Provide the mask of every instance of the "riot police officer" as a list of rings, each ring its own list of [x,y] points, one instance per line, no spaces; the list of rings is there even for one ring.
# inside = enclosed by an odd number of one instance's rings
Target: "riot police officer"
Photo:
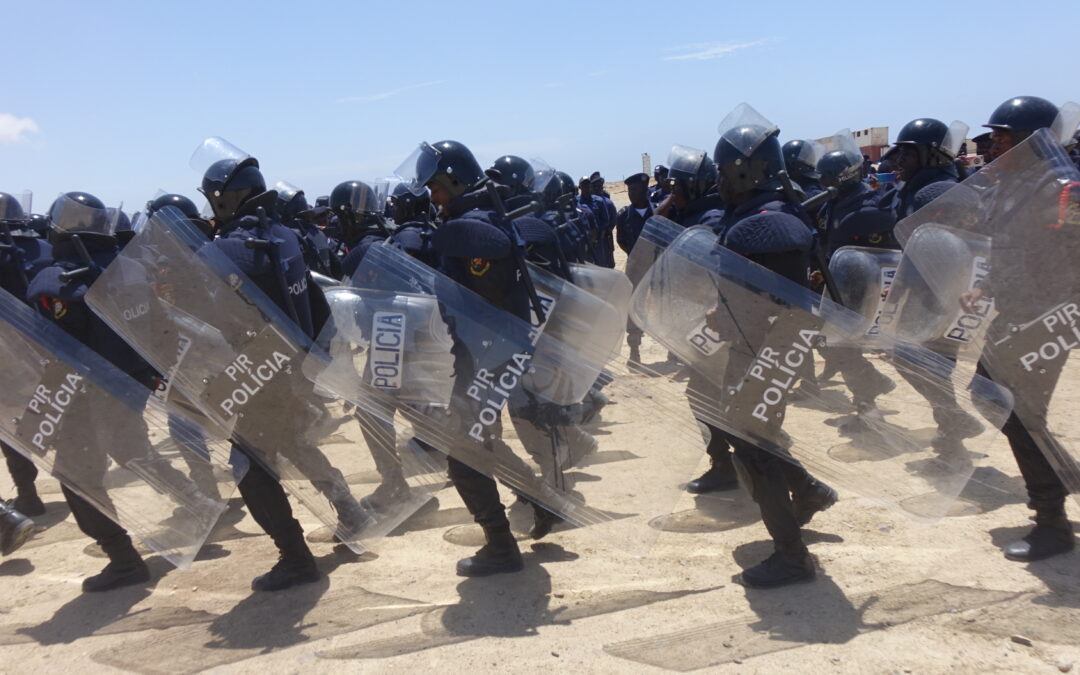
[[[157,373],[87,306],[85,292],[101,272],[117,255],[117,241],[113,235],[114,220],[110,220],[104,205],[96,196],[82,192],[70,192],[57,199],[49,210],[54,263],[34,275],[27,289],[27,298],[47,318],[53,321],[68,333],[147,387],[146,395]],[[101,573],[83,579],[83,592],[97,592],[145,582],[150,578],[149,570],[125,529],[107,517],[66,485],[62,484],[61,489],[81,531],[95,540],[110,560]],[[105,456],[93,457],[93,466],[83,466],[89,458],[58,456],[55,461],[59,468],[70,462],[74,465],[70,470],[82,480],[99,481],[104,479]],[[66,414],[66,423],[73,426],[79,420],[92,426],[106,421],[92,419],[92,411],[84,408],[91,403],[80,399],[84,406]],[[141,439],[147,448],[115,448],[111,453],[133,454],[148,448],[149,442],[144,434]],[[139,434],[125,434],[119,443],[134,442]]]
[[[519,245],[513,232],[499,215],[484,184],[487,178],[470,150],[458,141],[447,140],[432,144],[424,143],[398,172],[411,180],[415,187],[425,186],[430,190],[431,200],[438,208],[441,222],[432,240],[440,259],[440,270],[450,278],[476,293],[496,307],[525,321],[529,321],[529,298],[518,256],[524,253],[513,249]],[[495,480],[452,457],[448,458],[448,475],[473,518],[483,528],[486,543],[475,555],[458,561],[457,572],[463,576],[480,576],[519,571],[523,566],[521,554],[510,528]],[[471,365],[467,349],[455,349],[455,390],[467,386]],[[501,442],[501,429],[496,421],[491,443]],[[464,395],[460,390],[454,396]]]
[[[653,174],[654,184],[649,189],[648,197],[650,202],[655,210],[670,194],[670,185],[668,182],[668,168],[663,165],[657,165],[654,169]]]
[[[293,185],[284,181],[280,181],[274,186],[277,193],[277,214],[282,223],[299,234],[304,248],[304,258],[309,270],[324,275],[334,277],[330,264],[331,254],[329,239],[309,218],[311,212],[304,191]]]
[[[816,165],[823,152],[821,145],[814,141],[795,139],[785,143],[782,147],[786,169],[792,183],[809,199],[823,191]],[[816,222],[819,214],[816,209],[807,214]]]
[[[862,158],[852,136],[847,132],[848,148],[833,150],[823,155],[817,164],[816,171],[824,188],[837,190],[835,196],[821,206],[819,213],[820,236],[817,243],[822,252],[821,259],[828,265],[833,253],[842,246],[857,246],[883,248],[899,248],[893,233],[895,218],[891,212],[878,206],[879,195],[861,180]],[[873,407],[877,396],[887,393],[895,388],[895,382],[878,371],[863,355],[859,349],[836,347],[828,347],[822,351],[826,364],[821,378],[825,380],[830,372],[840,371],[853,398],[853,403],[858,411],[867,411]],[[842,429],[849,432],[861,429],[862,419],[856,418]],[[819,284],[823,281],[823,272],[815,270],[810,279]],[[844,298],[833,298],[843,305]],[[803,387],[814,387],[804,380]]]
[[[911,215],[953,187],[960,180],[954,162],[968,127],[956,122],[951,126],[932,118],[919,118],[908,123],[901,129],[893,148],[885,155],[895,166],[899,185],[888,188],[881,196],[878,206],[889,211],[897,222]],[[954,392],[949,383],[944,387],[934,386],[918,373],[900,364],[897,371],[909,384],[932,404],[938,431],[932,442],[933,447],[941,452],[952,453],[962,449],[961,443],[964,439],[976,436],[983,431],[982,425],[972,416],[957,408]],[[951,360],[955,361],[957,346],[953,344],[939,347],[938,351]],[[895,241],[890,235],[885,244],[895,246]]]
[[[670,152],[668,173],[671,190],[670,198],[676,209],[677,216],[674,220],[685,227],[699,225],[709,227],[715,231],[724,214],[723,205],[716,187],[717,168],[705,151],[676,144]],[[739,485],[731,459],[730,445],[727,434],[705,421],[710,415],[700,407],[713,405],[720,397],[720,389],[697,371],[692,371],[687,386],[688,397],[696,418],[709,432],[707,451],[711,467],[703,474],[687,484],[687,491],[697,494],[733,489]]]
[[[29,280],[52,262],[52,250],[49,244],[38,237],[36,232],[30,228],[29,219],[18,200],[11,194],[0,192],[0,287],[20,299],[25,299]],[[7,444],[0,442],[7,466],[16,488],[17,495],[8,505],[16,511],[29,516],[43,515],[46,509],[36,491],[35,480],[38,472],[34,464]]]
[[[1037,561],[1071,551],[1076,544],[1072,526],[1068,519],[1065,507],[1068,490],[1036,443],[1031,432],[1014,412],[1002,427],[1024,481],[1028,496],[1028,505],[1034,512],[1035,525],[1023,538],[1006,546],[1003,553],[1008,559],[1023,562]],[[985,126],[991,128],[992,142],[990,155],[996,159],[1040,128],[1049,128],[1061,132],[1062,121],[1058,107],[1045,99],[1033,96],[1020,96],[1004,101],[991,115]],[[1023,315],[1023,291],[1010,288],[1007,282],[992,282],[995,289],[995,304],[1005,307],[996,323],[1008,320],[1017,324],[1024,323],[1017,318]],[[984,292],[981,287],[963,297],[966,309],[970,310],[973,304]],[[996,275],[992,267],[991,277],[1009,278],[1000,273]],[[984,366],[980,363],[980,374],[988,375]],[[1018,252],[1006,251],[1005,255],[1016,257]],[[1020,298],[1009,302],[1014,293]]]
[[[1034,131],[1044,128],[1052,128],[1061,121],[1059,108],[1048,100],[1034,96],[1019,96],[1005,101],[994,110],[985,126],[990,129],[990,147],[987,160],[992,161],[1029,137]]]
[[[821,178],[817,168],[817,163],[822,153],[822,149],[818,143],[801,139],[795,139],[785,143],[782,147],[785,167],[792,181],[800,188],[807,198],[814,196],[822,191]]]
[[[174,193],[166,193],[158,196],[154,199],[147,202],[145,214],[148,219],[152,217],[162,209],[168,207],[176,208],[210,240],[214,235],[212,224],[203,217],[194,203],[188,198],[182,195]]]
[[[725,206],[723,217],[714,227],[722,245],[799,284],[806,285],[812,238],[811,228],[799,206],[789,203],[780,188],[778,175],[784,168],[782,149],[777,138],[778,130],[753,123],[741,123],[737,113],[734,124],[723,131],[712,156],[718,171],[718,193]],[[775,553],[761,563],[744,571],[741,578],[747,585],[763,587],[777,586],[808,580],[815,575],[814,564],[801,537],[800,527],[810,521],[814,514],[831,506],[838,499],[835,491],[815,479],[798,463],[784,459],[735,436],[729,436],[736,462],[754,500],[758,503],[764,523],[774,542]],[[725,375],[725,384],[740,382],[749,365],[746,353],[731,353]],[[711,310],[709,318],[712,325],[722,321],[719,311]]]
[[[439,260],[432,241],[435,229],[431,219],[431,207],[430,192],[425,188],[418,194],[414,193],[404,184],[397,184],[394,189],[390,199],[392,218],[398,225],[389,241],[432,268],[438,268]]]
[[[220,236],[210,243],[228,257],[276,304],[288,313],[307,335],[316,336],[328,314],[321,291],[310,281],[299,235],[272,218],[278,193],[268,189],[257,160],[253,157],[220,159],[211,164],[203,175],[200,191],[209,201]],[[293,516],[291,505],[279,481],[257,462],[253,462],[238,486],[242,497],[254,519],[273,540],[279,552],[279,560],[270,571],[252,580],[252,590],[275,591],[318,580],[320,575],[299,523]],[[356,501],[349,496],[331,497],[340,518],[347,518]],[[296,448],[297,452],[308,453],[305,464],[324,458],[317,448]],[[267,243],[269,250],[261,250],[248,245],[249,241]],[[249,454],[244,446],[234,443],[234,451]],[[331,474],[336,470],[326,465],[324,473]]]
[[[888,188],[881,196],[879,205],[891,211],[897,221],[911,215],[917,208],[916,199],[919,192],[935,183],[956,184],[959,178],[953,161],[967,127],[962,124],[963,129],[953,128],[934,118],[919,118],[908,123],[901,129],[893,146],[884,158],[895,166],[899,185]]]
[[[337,232],[333,250],[340,260],[341,274],[330,275],[337,277],[342,276],[351,277],[359,266],[367,247],[385,239],[390,234],[385,225],[383,213],[384,208],[374,190],[366,183],[359,181],[345,181],[335,186],[330,196],[330,207],[337,218]]]
[[[135,235],[130,217],[120,208],[108,207],[106,211],[109,219],[115,222],[114,231],[114,235],[120,247],[123,248]]]
[[[507,189],[509,196],[506,206],[511,211],[523,202],[531,201],[533,189],[536,178],[536,173],[532,165],[526,160],[518,156],[508,154],[497,159],[485,173],[499,184]]]

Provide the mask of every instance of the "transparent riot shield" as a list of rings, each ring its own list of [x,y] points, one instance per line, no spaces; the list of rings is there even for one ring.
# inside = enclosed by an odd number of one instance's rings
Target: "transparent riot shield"
[[[652,216],[646,222],[639,237],[627,259],[626,268],[626,274],[635,288],[645,274],[667,246],[672,241],[683,232],[685,228],[671,220],[660,216]]]
[[[920,520],[944,516],[974,468],[962,443],[938,438],[957,420],[972,421],[981,433],[1003,423],[1009,411],[1009,393],[980,377],[953,382],[955,372],[947,360],[920,347],[881,338],[865,339],[867,319],[716,244],[716,235],[707,228],[690,228],[670,245],[635,291],[631,307],[634,320],[716,386],[719,403],[698,406],[705,421],[756,446],[805,466],[811,473]],[[811,389],[799,397],[790,396],[798,383],[815,371],[812,350],[834,351],[846,384],[843,392]],[[923,390],[955,392],[952,406],[927,400]],[[839,335],[845,347],[829,347],[824,334]],[[976,411],[988,421],[984,426],[975,420]]]
[[[591,264],[569,263],[572,284],[585,290],[603,300],[615,308],[624,324],[628,315],[630,298],[633,292],[633,286],[627,275],[620,271]]]
[[[423,450],[409,449],[410,465],[404,465],[393,434],[387,434],[379,409],[364,405],[353,411],[313,387],[300,368],[311,347],[310,339],[220,251],[175,209],[167,208],[154,215],[88,292],[87,301],[94,310],[160,371],[170,373],[170,384],[217,426],[228,429],[234,443],[278,478],[341,541],[360,552],[421,507],[442,484],[438,462],[427,460]],[[308,294],[316,291],[309,280]]]
[[[957,309],[982,319],[986,326],[968,332],[969,341],[958,344],[960,353],[974,355],[992,379],[1012,391],[1015,399],[1015,414],[1071,493],[1080,493],[1080,446],[1077,442],[1076,406],[1080,405],[1080,361],[1071,357],[1080,340],[1080,283],[1076,263],[1080,243],[1080,174],[1051,130],[1041,130],[896,226],[899,237],[909,245],[904,254],[918,273],[940,316],[956,316]],[[980,247],[936,247],[917,245],[922,238],[942,239],[943,233],[964,242],[979,241]],[[1023,436],[1015,427],[1011,439]],[[972,284],[966,271],[979,278]]]
[[[510,489],[577,526],[586,526],[621,548],[637,554],[647,551],[657,532],[648,522],[670,513],[703,455],[700,437],[684,403],[653,402],[638,384],[601,373],[624,329],[617,310],[599,298],[534,267],[530,270],[546,313],[544,322],[514,317],[392,246],[377,245],[370,248],[335,319],[335,327],[319,336],[318,344],[335,357],[334,365],[311,373],[320,387],[352,401],[383,400],[385,409],[396,409],[396,423],[427,444],[507,485]],[[605,391],[635,423],[617,431],[634,450],[625,461],[602,461],[593,434],[595,420],[590,420],[590,397],[599,383],[607,381]],[[401,350],[388,360],[398,367],[391,384],[372,376],[375,317],[396,312],[402,331]],[[426,403],[404,394],[408,384],[441,380],[450,385],[449,397],[425,384],[412,389],[429,391]],[[446,354],[452,356],[453,378],[445,378]],[[646,455],[635,446],[644,438],[651,442]]]
[[[169,412],[147,389],[11,295],[0,290],[0,369],[5,383],[0,398],[3,411],[0,433],[4,441],[176,566],[187,570],[224,509],[245,469],[229,472],[229,446],[222,439],[193,433],[191,421],[177,413]]]
[[[838,291],[842,297],[838,302],[863,317],[867,321],[866,336],[875,336],[880,333],[880,321],[883,305],[893,283],[901,255],[899,251],[884,249],[848,246],[837,249],[829,261],[829,270]],[[835,345],[842,339],[841,335],[831,336],[826,332],[827,341]]]
[[[920,344],[935,351],[971,361],[977,359],[994,310],[992,298],[983,298],[966,310],[957,300],[962,294],[975,290],[987,277],[990,270],[990,237],[973,232],[967,232],[933,223],[925,223],[908,237],[903,257],[896,268],[892,284],[884,301],[877,321],[879,329],[898,339]],[[931,269],[923,261],[933,259],[941,263]]]

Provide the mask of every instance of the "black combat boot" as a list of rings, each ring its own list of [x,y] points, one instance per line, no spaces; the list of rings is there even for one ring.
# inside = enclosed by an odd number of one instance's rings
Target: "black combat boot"
[[[508,526],[495,528],[485,528],[485,534],[487,542],[474,556],[460,560],[457,564],[457,575],[468,577],[475,577],[520,571],[523,567],[523,560],[516,541],[510,531]]]
[[[1007,546],[1004,550],[1005,557],[1011,560],[1025,562],[1033,562],[1071,551],[1074,547],[1074,537],[1072,528],[1063,508],[1037,511],[1035,517],[1036,526],[1022,539]]]
[[[837,502],[838,498],[836,491],[827,485],[813,479],[808,488],[792,495],[792,508],[796,519],[800,526],[805,526],[810,522],[814,515],[829,508]]]
[[[285,542],[275,541],[279,549],[279,560],[268,572],[253,579],[251,586],[252,590],[269,592],[283,590],[299,585],[318,581],[321,576],[311,552],[304,541],[302,533],[296,535],[289,533],[283,537],[289,540]]]
[[[0,503],[0,552],[5,556],[9,555],[22,546],[33,534],[35,527],[34,523],[22,513],[4,503]]]
[[[713,492],[731,490],[737,488],[739,483],[731,457],[730,451],[725,450],[711,455],[711,467],[704,473],[687,484],[686,490],[693,494],[704,494]]]
[[[102,546],[110,561],[101,572],[95,575],[85,578],[82,583],[82,592],[102,592],[124,587],[145,583],[150,580],[150,573],[148,567],[132,544],[129,537],[108,546]]]
[[[530,530],[529,534],[532,539],[540,539],[549,534],[556,524],[564,522],[563,518],[555,514],[538,504],[532,503],[532,507],[534,511],[534,522],[533,526]]]
[[[748,586],[758,588],[769,588],[810,581],[814,579],[816,572],[813,560],[804,547],[801,551],[783,552],[778,551],[759,564],[744,571],[741,576],[744,583]]]
[[[369,509],[376,512],[390,512],[396,504],[410,500],[411,491],[409,486],[400,471],[385,476],[380,484],[371,494],[361,499],[359,503],[365,509]]]
[[[19,488],[17,497],[9,502],[10,507],[26,516],[40,516],[45,514],[45,507],[34,486]]]

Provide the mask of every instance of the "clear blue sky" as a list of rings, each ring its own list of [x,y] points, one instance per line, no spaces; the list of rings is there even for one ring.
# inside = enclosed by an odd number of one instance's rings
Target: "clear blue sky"
[[[889,125],[892,132],[919,115],[980,125],[997,104],[1016,94],[1036,94],[1056,102],[1080,100],[1075,69],[1075,34],[1080,21],[1080,2],[965,2],[618,2],[301,2],[67,2],[2,0],[5,68],[0,95],[0,191],[34,190],[36,211],[43,211],[59,191],[87,190],[130,211],[162,188],[196,197],[200,177],[188,165],[189,155],[204,137],[220,134],[259,158],[268,181],[291,180],[313,197],[346,179],[368,180],[391,173],[420,140],[456,139],[469,145],[485,165],[503,153],[541,158],[575,176],[598,169],[610,180],[639,171],[641,152],[663,163],[673,143],[713,149],[718,121],[743,100],[780,125],[782,138],[827,136],[839,128]]]

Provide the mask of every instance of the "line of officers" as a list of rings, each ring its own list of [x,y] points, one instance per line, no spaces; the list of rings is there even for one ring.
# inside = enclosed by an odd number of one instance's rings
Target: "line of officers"
[[[523,257],[569,280],[568,263],[585,262],[614,267],[614,243],[629,253],[649,216],[662,214],[686,227],[705,224],[716,232],[720,244],[787,278],[808,286],[821,282],[814,253],[828,254],[845,245],[898,247],[891,227],[959,180],[954,154],[943,143],[949,128],[937,119],[920,118],[903,127],[889,156],[900,182],[880,192],[868,186],[863,158],[836,151],[806,164],[799,140],[781,145],[776,129],[750,144],[738,136],[759,132],[746,126],[724,132],[713,153],[674,153],[666,178],[650,192],[646,173],[626,178],[630,204],[616,213],[597,173],[575,183],[566,173],[534,168],[521,157],[506,155],[485,171],[465,145],[450,140],[420,146],[422,156],[387,202],[359,180],[342,183],[311,208],[302,191],[283,183],[270,190],[255,158],[218,160],[205,172],[200,189],[213,213],[207,220],[187,197],[167,193],[148,203],[144,218],[167,206],[176,207],[215,243],[258,238],[269,214],[281,255],[304,263],[278,266],[339,279],[352,276],[372,244],[389,241],[502,309],[529,321],[529,287]],[[94,279],[83,277],[78,284],[60,283],[58,272],[86,266],[69,238],[76,233],[102,270],[138,228],[111,214],[94,195],[74,192],[63,196],[102,213],[93,225],[29,216],[11,195],[0,194],[2,288],[24,299],[63,329],[150,388],[159,375],[84,305],[83,296]],[[707,446],[711,468],[686,486],[694,494],[733,489],[741,477],[760,509],[775,550],[770,557],[742,573],[744,583],[770,588],[813,579],[816,567],[801,537],[801,527],[837,500],[836,492],[799,467],[712,426]],[[317,580],[321,576],[282,486],[271,473],[254,461],[238,488],[249,511],[279,549],[279,562],[252,582],[253,590],[274,591]],[[1067,490],[1015,415],[1004,428],[1026,484],[1036,525],[1023,539],[1005,548],[1009,559],[1031,561],[1070,551],[1075,543],[1064,505]],[[447,474],[485,535],[486,545],[456,565],[459,575],[477,576],[518,571],[524,566],[494,479],[450,457]],[[98,543],[110,560],[100,573],[83,580],[84,592],[102,591],[148,581],[150,573],[127,533],[65,486],[64,495],[81,530]],[[6,445],[3,450],[19,494],[3,506],[0,530],[5,555],[19,546],[34,529],[27,518],[45,510],[34,489],[35,467]],[[990,116],[993,158],[1054,121],[1059,109],[1042,98],[1025,96],[1006,101]],[[325,323],[319,284],[282,284],[264,269],[251,280],[314,337]],[[813,213],[801,207],[803,198],[830,187],[836,194]],[[630,364],[640,363],[641,331],[629,325]],[[537,205],[525,224],[508,221],[504,213],[531,203]],[[535,535],[545,535],[556,519],[538,511]],[[952,433],[948,421],[942,421],[939,435]],[[495,185],[499,203],[495,203],[488,184]],[[690,387],[709,388],[692,377]],[[225,255],[239,248],[221,245]],[[243,270],[250,262],[233,260]]]
[[[12,194],[0,193],[0,271],[4,288],[149,389],[161,383],[161,375],[88,308],[84,296],[97,277],[154,214],[170,206],[182,213],[310,336],[317,337],[329,317],[319,282],[330,285],[354,275],[370,246],[387,241],[524,320],[530,319],[522,258],[509,253],[516,248],[527,250],[528,260],[568,279],[571,262],[614,266],[614,206],[598,173],[575,182],[565,173],[546,168],[538,171],[520,157],[504,155],[485,171],[466,146],[451,140],[421,146],[432,162],[432,173],[398,185],[388,200],[384,191],[360,181],[345,181],[311,207],[303,191],[283,181],[269,188],[255,157],[220,159],[206,169],[199,191],[206,197],[211,213],[201,213],[192,200],[180,194],[159,194],[131,219],[85,191],[65,193],[44,216],[29,214]],[[254,590],[273,591],[316,580],[320,576],[285,492],[273,473],[253,461],[238,488],[255,521],[271,536],[280,552],[279,563],[251,583]],[[460,574],[474,576],[521,569],[522,560],[493,480],[451,458],[447,471],[475,519],[483,526],[489,544],[457,565]],[[110,561],[103,570],[83,581],[84,592],[102,591],[149,580],[149,571],[126,531],[65,485],[62,491],[80,529],[98,543]],[[19,547],[33,532],[32,518],[46,509],[35,488],[36,466],[6,443],[3,450],[18,494],[3,504],[0,531],[5,555]],[[262,266],[244,251],[243,240],[265,238],[272,240],[280,265]],[[534,536],[543,536],[559,518],[538,507]],[[521,219],[513,226],[499,213],[534,204],[535,216]],[[488,184],[497,186],[498,210]]]

